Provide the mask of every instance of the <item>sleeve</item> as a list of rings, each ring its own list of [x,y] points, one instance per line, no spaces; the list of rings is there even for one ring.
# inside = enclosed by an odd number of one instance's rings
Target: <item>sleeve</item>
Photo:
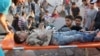
[[[4,53],[4,52],[0,47],[0,56],[5,56]]]
[[[93,20],[95,20],[96,19],[97,11],[95,11],[93,15]]]
[[[12,26],[15,27],[15,20],[12,21]]]
[[[77,6],[78,12],[80,12],[80,8],[78,7]]]

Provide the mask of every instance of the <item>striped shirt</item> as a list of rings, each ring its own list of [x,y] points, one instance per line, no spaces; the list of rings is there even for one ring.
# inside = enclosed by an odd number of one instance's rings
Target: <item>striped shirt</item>
[[[27,19],[26,21],[24,17],[20,17],[18,23],[19,28],[22,30],[26,30],[27,28]]]

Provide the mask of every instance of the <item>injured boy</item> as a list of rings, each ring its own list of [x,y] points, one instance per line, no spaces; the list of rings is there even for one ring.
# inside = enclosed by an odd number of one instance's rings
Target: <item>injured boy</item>
[[[96,36],[99,31],[99,30],[92,32],[83,32],[72,30],[73,31],[61,32],[57,32],[53,33],[53,37],[52,41],[53,43],[51,44],[58,45],[63,45],[70,44],[74,42],[82,42],[80,43],[86,42],[90,42],[94,41],[95,38],[96,40]]]

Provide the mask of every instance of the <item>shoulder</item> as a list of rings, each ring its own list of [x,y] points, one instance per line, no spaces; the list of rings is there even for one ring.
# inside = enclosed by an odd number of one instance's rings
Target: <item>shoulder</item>
[[[73,26],[72,25],[71,30],[77,30],[78,31],[82,29],[82,27],[80,26]]]
[[[68,26],[65,25],[61,28],[66,27]]]

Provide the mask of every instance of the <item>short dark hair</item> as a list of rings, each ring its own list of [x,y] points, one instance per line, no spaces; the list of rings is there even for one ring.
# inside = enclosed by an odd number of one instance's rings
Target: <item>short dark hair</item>
[[[14,42],[17,44],[21,44],[25,42],[26,40],[26,39],[22,41],[19,39],[21,38],[19,38],[17,33],[14,33]]]
[[[12,0],[12,2],[16,5],[18,1],[19,0]]]
[[[75,19],[80,19],[82,22],[82,17],[80,16],[76,16]]]
[[[49,13],[49,11],[47,10],[44,12]]]
[[[31,16],[27,17],[30,18],[34,19],[35,18]]]
[[[73,16],[69,15],[64,18],[67,19],[73,20]]]
[[[26,14],[25,12],[22,12],[22,16]]]
[[[38,3],[39,0],[34,0],[35,3]]]
[[[72,2],[72,5],[76,5],[76,3],[74,2]]]

